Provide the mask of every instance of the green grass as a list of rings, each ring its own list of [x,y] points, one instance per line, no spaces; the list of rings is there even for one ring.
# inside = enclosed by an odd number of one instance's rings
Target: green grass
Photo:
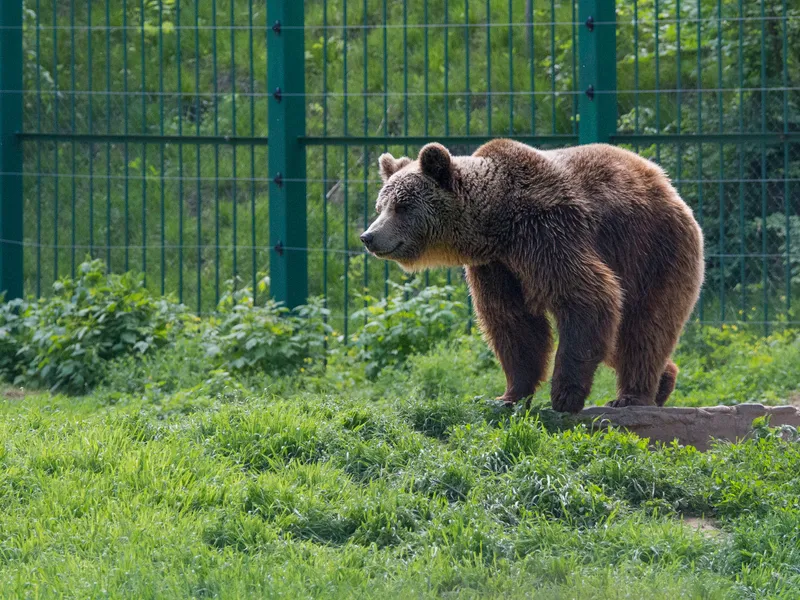
[[[546,389],[536,397],[532,415],[502,411],[486,398],[502,391],[502,374],[480,340],[470,336],[447,342],[369,381],[362,365],[341,354],[332,358],[325,373],[315,369],[292,379],[209,371],[195,340],[185,339],[147,359],[113,362],[105,385],[86,397],[54,396],[5,388],[0,414],[0,597],[274,598],[341,597],[744,598],[796,598],[800,575],[800,446],[767,432],[742,444],[720,444],[707,453],[675,446],[652,448],[633,435],[560,428],[546,409]],[[798,390],[800,345],[790,333],[762,340],[739,331],[690,329],[676,359],[683,369],[674,404],[753,401],[781,402]],[[600,371],[591,401],[604,402],[613,392],[613,373]]]

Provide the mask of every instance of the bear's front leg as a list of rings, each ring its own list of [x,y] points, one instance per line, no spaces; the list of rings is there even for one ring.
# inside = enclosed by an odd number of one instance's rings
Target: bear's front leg
[[[507,383],[505,393],[498,400],[512,404],[532,395],[544,377],[552,346],[552,337],[549,323],[544,315],[533,315],[526,309],[520,281],[501,263],[491,263],[483,266],[467,267],[466,274],[478,320],[485,337],[500,362],[506,376]]]
[[[585,401],[591,391],[594,375],[599,364],[613,350],[620,317],[621,294],[615,278],[607,268],[599,262],[589,265],[595,274],[583,285],[573,286],[568,295],[553,307],[558,323],[559,341],[552,382],[551,399],[553,409],[562,412],[577,413],[584,408]]]

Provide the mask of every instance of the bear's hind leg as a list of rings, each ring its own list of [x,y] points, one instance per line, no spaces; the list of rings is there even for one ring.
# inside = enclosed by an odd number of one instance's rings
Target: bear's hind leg
[[[655,400],[657,406],[664,406],[674,389],[676,384],[677,377],[679,370],[677,366],[672,360],[668,360],[665,369],[661,376]]]
[[[552,346],[552,337],[549,323],[544,315],[534,315],[527,310],[520,283],[506,267],[498,263],[466,268],[467,278],[479,323],[486,339],[501,363],[507,382],[505,393],[498,400],[511,404],[532,395],[544,377]]]
[[[605,358],[612,346],[616,325],[618,319],[612,303],[591,308],[586,306],[571,308],[559,307],[556,313],[558,321],[559,341],[552,382],[551,397],[552,407],[555,411],[576,413],[582,410],[590,392],[597,367]]]
[[[676,344],[683,322],[668,323],[665,316],[659,317],[631,311],[624,316],[619,332],[613,365],[617,371],[618,391],[617,399],[607,404],[612,407],[664,405],[674,388],[678,370],[676,365],[669,358]]]
[[[586,400],[591,390],[595,372],[600,362],[607,359],[613,351],[620,319],[621,291],[611,271],[599,259],[584,261],[582,273],[585,278],[574,277],[570,283],[572,287],[568,296],[558,300],[553,307],[558,323],[559,341],[552,383],[551,398],[553,410],[576,413],[583,409]]]

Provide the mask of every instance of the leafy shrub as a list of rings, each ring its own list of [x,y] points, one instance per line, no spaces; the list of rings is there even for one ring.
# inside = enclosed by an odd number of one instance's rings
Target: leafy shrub
[[[675,359],[681,370],[674,399],[683,403],[698,405],[719,403],[726,404],[749,402],[782,403],[789,396],[797,393],[800,379],[800,339],[796,330],[788,330],[774,333],[766,338],[751,331],[743,331],[735,325],[724,325],[720,328],[702,327],[689,327],[683,336]]]
[[[81,263],[77,279],[62,278],[53,285],[53,296],[34,302],[9,303],[2,309],[2,332],[0,336],[0,367],[3,375],[21,385],[44,386],[69,393],[82,393],[97,383],[103,371],[101,363],[128,354],[144,354],[167,343],[174,328],[180,325],[185,309],[168,299],[155,298],[143,286],[140,278],[130,273],[122,275],[106,275],[103,261],[94,260]]]
[[[267,300],[263,306],[255,306],[251,290],[245,288],[224,296],[219,305],[220,319],[208,330],[207,354],[220,362],[220,366],[235,371],[261,371],[276,375],[287,374],[301,370],[306,366],[323,357],[330,328],[326,322],[327,311],[321,299],[313,299],[306,305],[298,307],[291,311],[273,300]]]
[[[354,319],[365,319],[366,323],[362,330],[353,337],[357,350],[357,358],[365,363],[368,377],[373,378],[385,367],[404,363],[409,356],[427,352],[439,342],[452,336],[467,319],[464,303],[451,299],[455,289],[450,286],[431,286],[419,289],[409,282],[403,285],[391,283],[394,293],[381,300],[368,296],[361,297],[368,306],[352,315]]]
[[[19,299],[0,304],[0,376],[7,380],[13,381],[20,373],[22,364],[18,357],[20,349],[20,339],[25,328],[25,320],[23,316],[28,310],[28,303]]]
[[[143,395],[154,398],[180,390],[192,389],[206,377],[213,373],[217,363],[207,356],[203,339],[207,326],[202,322],[199,327],[186,325],[179,336],[169,345],[156,352],[148,353],[143,356],[136,354],[123,356],[106,364],[102,375],[103,395],[110,395],[109,400],[126,394]]]
[[[800,442],[800,432],[797,428],[790,425],[783,425],[775,427],[770,426],[768,417],[758,417],[753,422],[753,437],[756,439],[766,439],[770,440],[779,439],[789,442]]]

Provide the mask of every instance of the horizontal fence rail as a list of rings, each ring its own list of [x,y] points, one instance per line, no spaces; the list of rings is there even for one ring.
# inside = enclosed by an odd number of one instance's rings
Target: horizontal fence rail
[[[787,0],[636,0],[627,3],[610,0],[320,0],[308,3],[274,0],[13,0],[0,6],[0,282],[8,297],[47,294],[56,278],[72,274],[87,256],[103,259],[111,271],[139,270],[152,291],[172,294],[200,313],[213,312],[222,294],[236,286],[260,287],[291,306],[323,294],[338,332],[352,332],[354,312],[404,278],[399,268],[364,254],[358,236],[372,217],[380,182],[376,160],[383,151],[414,157],[422,145],[435,139],[461,155],[496,137],[510,137],[544,149],[600,141],[627,147],[662,165],[701,223],[706,241],[707,277],[695,314],[699,322],[750,324],[763,330],[795,323],[800,263],[800,8]],[[424,273],[424,283],[464,285],[459,269]]]

